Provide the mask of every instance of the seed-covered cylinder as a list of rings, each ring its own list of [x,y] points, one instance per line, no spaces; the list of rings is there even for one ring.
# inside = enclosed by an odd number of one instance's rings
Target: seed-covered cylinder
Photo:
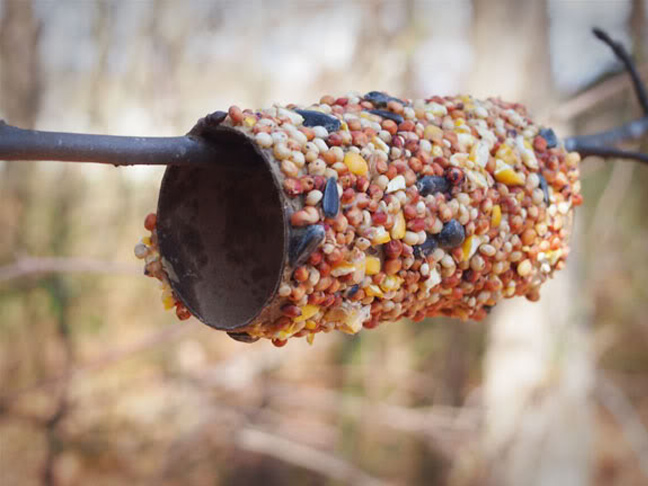
[[[482,101],[466,96],[403,100],[379,92],[335,98],[328,95],[309,107],[279,106],[261,110],[241,110],[235,106],[211,124],[202,120],[192,132],[214,143],[232,145],[232,163],[207,168],[169,167],[160,194],[156,229],[136,247],[137,256],[147,259],[148,272],[166,284],[183,318],[190,311],[201,320],[244,341],[265,337],[282,346],[291,336],[312,339],[316,333],[338,329],[349,334],[402,318],[417,320],[441,315],[480,321],[500,299],[520,295],[536,301],[540,285],[565,263],[573,208],[581,203],[577,153],[567,153],[553,132],[534,123],[521,105],[493,99]],[[212,269],[213,281],[195,282],[205,265]]]

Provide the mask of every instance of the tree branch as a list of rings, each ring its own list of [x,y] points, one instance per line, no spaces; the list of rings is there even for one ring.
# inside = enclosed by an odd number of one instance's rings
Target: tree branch
[[[335,481],[366,486],[378,486],[386,483],[369,475],[360,469],[338,457],[297,442],[254,428],[244,428],[235,435],[235,443],[241,449],[266,455],[320,474]]]
[[[648,97],[646,87],[640,78],[633,61],[623,46],[614,40],[605,32],[598,28],[594,28],[593,32],[596,37],[608,45],[622,62],[631,76],[635,92],[645,116],[616,128],[606,131],[591,135],[579,136],[567,138],[564,143],[567,150],[577,152],[584,156],[593,155],[603,157],[609,157],[634,160],[639,162],[648,163],[648,154],[614,148],[614,145],[641,138],[648,133]]]
[[[105,163],[117,166],[126,165],[181,165],[199,163],[207,164],[216,161],[221,152],[216,145],[207,143],[200,138],[187,136],[177,137],[138,137],[83,134],[52,132],[22,129],[7,124],[0,120],[0,160],[46,160]]]
[[[25,276],[38,275],[56,273],[99,273],[122,274],[141,274],[141,270],[138,266],[125,263],[105,261],[86,258],[48,257],[20,257],[13,263],[0,267],[0,283]]]
[[[643,111],[644,115],[648,115],[648,95],[645,86],[640,78],[634,62],[622,44],[613,40],[606,32],[599,28],[594,27],[593,30],[593,34],[611,48],[616,56],[623,62],[624,66],[630,75],[633,83],[635,92]]]

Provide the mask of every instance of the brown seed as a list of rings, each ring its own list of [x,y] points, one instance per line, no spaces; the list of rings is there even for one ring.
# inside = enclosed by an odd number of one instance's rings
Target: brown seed
[[[305,287],[301,284],[296,287],[294,287],[292,291],[290,296],[290,300],[294,302],[297,302],[303,298],[305,294]]]
[[[346,217],[350,225],[356,227],[360,225],[363,220],[363,216],[362,211],[359,207],[355,207],[346,212]]]
[[[356,194],[354,190],[350,187],[343,191],[341,198],[341,202],[344,204],[350,204],[353,200]]]
[[[412,204],[408,204],[403,207],[403,212],[406,219],[409,220],[413,219],[417,217],[417,213],[416,206]]]
[[[144,226],[148,231],[152,231],[156,228],[157,218],[156,213],[149,213],[146,217],[144,222]]]
[[[527,229],[522,233],[521,238],[523,245],[529,246],[533,244],[534,242],[536,237],[536,233],[534,229]]]
[[[402,254],[403,250],[403,243],[399,240],[391,240],[383,246],[385,253],[388,257],[393,259],[398,257]]]
[[[384,225],[387,221],[388,217],[387,213],[386,213],[382,211],[376,211],[372,216],[372,222],[376,225]]]
[[[383,129],[392,135],[395,135],[398,130],[398,126],[394,121],[389,119],[384,119],[381,125]]]
[[[329,150],[322,154],[321,156],[324,161],[329,165],[332,165],[337,162],[337,158],[334,151],[329,149]]]
[[[178,319],[183,321],[189,319],[192,315],[190,311],[183,305],[179,303],[176,307],[176,315]]]
[[[358,176],[356,180],[356,191],[362,193],[366,192],[369,186],[369,181],[366,177],[362,176]]]
[[[320,98],[320,104],[332,105],[335,103],[335,99],[333,96],[329,95],[325,95]]]
[[[243,113],[239,107],[235,105],[233,105],[228,109],[228,114],[233,124],[237,125],[241,123],[243,119],[244,118]]]
[[[302,313],[301,309],[297,306],[288,304],[289,305],[284,305],[281,309],[281,311],[284,316],[292,318],[299,317]]]
[[[314,207],[310,206],[306,206],[305,208],[292,214],[291,217],[291,224],[297,227],[304,226],[316,223],[319,219],[319,214],[318,210]]]
[[[410,168],[411,169],[415,172],[420,172],[423,166],[423,164],[419,158],[415,157],[411,157],[409,160],[408,164]]]
[[[342,252],[339,248],[335,248],[331,253],[326,256],[326,259],[329,264],[333,266],[337,263],[341,262],[343,260],[343,256]],[[321,269],[320,272],[321,274]]]
[[[333,228],[336,232],[340,233],[344,233],[346,230],[348,226],[348,221],[346,217],[341,213],[338,213],[338,214],[333,223]]]
[[[309,277],[309,273],[308,269],[304,266],[300,266],[302,267],[299,267],[294,271],[293,276],[297,281],[301,282],[305,282]]]
[[[335,296],[333,295],[326,295],[322,303],[321,304],[322,307],[330,307],[334,305],[335,303]]]
[[[289,177],[284,180],[283,185],[284,191],[290,196],[296,196],[300,194],[304,191],[302,184],[299,180],[295,178]]]
[[[319,282],[315,285],[315,290],[318,291],[324,291],[328,289],[333,282],[333,278],[329,276],[325,276],[320,278]],[[320,273],[321,275],[321,271],[320,269]]]
[[[333,294],[339,290],[341,286],[340,281],[338,280],[333,280],[333,281],[327,290],[328,293]]]
[[[398,273],[401,269],[403,264],[402,260],[401,260],[397,258],[395,259],[391,259],[386,261],[384,267],[385,273],[389,275],[394,275]]]
[[[314,266],[315,266],[319,265],[322,260],[322,253],[319,251],[315,251],[309,258],[309,263]]]
[[[363,193],[358,193],[360,194],[357,194],[355,199],[356,203],[356,206],[360,209],[364,209],[370,204],[371,200],[371,199],[367,194]]]
[[[323,261],[318,265],[318,272],[319,270],[321,276],[324,277],[329,275],[331,271],[331,267],[327,262]]]
[[[311,176],[304,176],[300,178],[300,180],[302,187],[303,192],[308,192],[314,189],[314,178]]]
[[[308,296],[308,303],[312,305],[319,305],[324,301],[325,297],[324,293],[320,291],[316,291]]]

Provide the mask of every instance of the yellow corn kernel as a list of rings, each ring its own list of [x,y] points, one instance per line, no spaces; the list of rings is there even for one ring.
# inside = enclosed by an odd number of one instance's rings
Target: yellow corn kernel
[[[376,148],[384,152],[389,152],[389,146],[381,139],[377,136],[372,137],[372,142]]]
[[[429,125],[425,127],[423,135],[425,139],[430,140],[434,139],[435,138],[441,138],[443,135],[443,130],[440,128],[434,125]]]
[[[495,179],[499,182],[511,186],[520,185],[524,185],[524,180],[521,175],[513,170],[513,168],[500,160],[496,160],[496,168],[494,174]]]
[[[496,228],[500,226],[502,215],[501,210],[501,206],[499,205],[494,205],[492,210],[491,219],[491,227]]]
[[[368,296],[374,297],[378,297],[382,298],[384,294],[378,285],[373,284],[364,288],[365,294]]]
[[[441,146],[437,145],[433,145],[432,152],[431,150],[431,155],[434,157],[438,157],[443,156],[443,150]]]
[[[173,296],[171,295],[165,295],[162,300],[164,307],[165,310],[169,310],[173,308],[175,305],[175,300]]]
[[[319,312],[320,307],[316,305],[307,304],[301,308],[302,314],[294,319],[295,322],[305,321],[313,316]]]
[[[247,128],[252,128],[257,122],[256,117],[250,116],[244,118],[243,123]]]
[[[378,227],[375,235],[372,240],[372,245],[376,246],[379,245],[389,242],[391,239],[389,232],[388,232],[382,227]]]
[[[368,167],[367,163],[361,155],[357,153],[353,152],[347,152],[344,158],[344,163],[352,174],[363,176],[366,175],[368,171]]]
[[[354,264],[346,262],[342,262],[333,267],[331,272],[331,276],[338,277],[352,273],[356,270],[356,266]]]
[[[391,230],[391,238],[395,240],[404,238],[406,231],[406,223],[403,211],[400,211],[395,218],[394,224]]]
[[[516,173],[512,169],[508,169],[495,174],[495,179],[499,182],[503,183],[510,186],[523,185],[524,181],[520,174]]]
[[[148,236],[146,236],[141,239],[141,241],[142,243],[148,246],[151,246],[151,238]]]
[[[465,261],[469,260],[474,254],[481,243],[481,238],[471,235],[465,240],[462,246],[462,260]]]
[[[365,274],[371,276],[369,275],[374,275],[380,272],[381,268],[381,261],[378,257],[372,256],[367,256],[365,262]]]
[[[313,333],[309,333],[306,338],[309,345],[312,345],[314,341],[315,334]]]
[[[312,320],[307,320],[305,324],[305,329],[309,330],[313,330],[317,328],[317,322]]]
[[[514,166],[518,161],[518,156],[515,150],[510,146],[506,144],[502,144],[498,149],[496,153],[496,157],[500,159],[509,165]]]
[[[380,288],[385,292],[395,291],[399,289],[403,281],[403,279],[397,276],[388,275],[383,281],[380,285]]]

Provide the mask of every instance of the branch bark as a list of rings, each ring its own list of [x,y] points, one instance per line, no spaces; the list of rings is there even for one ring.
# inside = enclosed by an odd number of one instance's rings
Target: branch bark
[[[202,139],[190,136],[174,137],[139,137],[81,134],[28,130],[9,125],[0,120],[0,160],[48,160],[78,162],[91,162],[109,164],[117,166],[128,165],[178,165],[214,163],[222,154],[217,145],[208,143]]]
[[[595,36],[609,46],[617,57],[622,61],[632,80],[634,90],[638,99],[644,115],[643,117],[613,129],[595,134],[568,138],[564,141],[566,150],[579,152],[583,157],[593,155],[603,157],[608,157],[632,160],[648,164],[648,154],[634,151],[629,151],[613,147],[615,145],[634,140],[644,137],[648,132],[648,96],[646,87],[640,77],[633,61],[623,45],[613,40],[607,33],[600,29],[594,27],[593,32]]]

